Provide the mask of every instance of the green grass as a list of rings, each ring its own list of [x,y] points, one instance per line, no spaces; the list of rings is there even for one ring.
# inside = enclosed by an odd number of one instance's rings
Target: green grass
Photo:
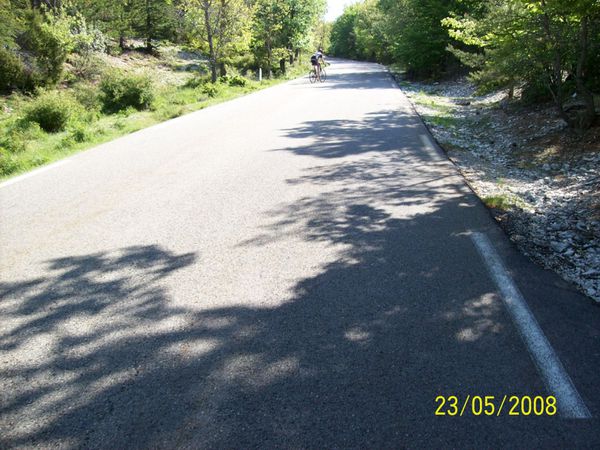
[[[88,111],[84,118],[79,117],[70,122],[64,131],[53,133],[45,133],[37,125],[24,122],[24,112],[33,99],[17,94],[0,98],[0,180],[26,172],[35,168],[164,121],[257,91],[306,74],[310,69],[309,65],[299,64],[289,69],[285,77],[261,81],[248,80],[246,86],[219,85],[217,94],[212,98],[203,92],[201,86],[193,87],[182,85],[160,85],[156,89],[156,98],[151,108],[146,111],[129,110],[116,114],[104,114],[97,110]]]
[[[514,195],[504,194],[499,195],[487,196],[482,198],[483,202],[490,208],[506,211],[510,210],[516,207],[524,207],[525,205],[523,201],[518,197]]]
[[[455,116],[448,115],[442,114],[444,115],[424,115],[423,118],[426,122],[434,125],[440,127],[449,128],[453,128],[458,126],[459,121]]]

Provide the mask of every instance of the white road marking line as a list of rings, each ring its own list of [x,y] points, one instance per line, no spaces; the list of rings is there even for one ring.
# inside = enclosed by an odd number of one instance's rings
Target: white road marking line
[[[506,270],[500,257],[485,234],[479,233],[474,233],[470,236],[473,241],[502,295],[503,300],[535,363],[550,393],[556,397],[559,414],[567,418],[578,419],[590,419],[592,415],[577,391],[570,377],[553,349],[526,303],[522,295]]]
[[[8,180],[0,184],[0,188],[3,188],[27,178],[28,178],[41,173],[55,168],[64,165],[70,161],[63,160],[65,161],[60,161],[40,168]]]
[[[435,159],[436,159],[440,160],[441,158],[440,154],[439,154],[430,138],[426,135],[424,134],[420,134],[419,136],[426,150],[428,150],[429,155]]]

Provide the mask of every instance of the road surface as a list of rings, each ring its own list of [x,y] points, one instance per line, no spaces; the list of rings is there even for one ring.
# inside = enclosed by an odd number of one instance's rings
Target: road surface
[[[466,447],[591,448],[600,446],[600,318],[599,309],[551,273],[539,269],[515,251],[455,169],[434,144],[403,94],[380,65],[336,60],[325,84],[310,85],[306,77],[137,132],[0,186],[1,225],[0,344],[0,447],[73,448],[461,448]],[[555,417],[511,416],[504,396],[545,396],[558,394],[561,409]],[[436,397],[456,395],[463,416],[436,416]],[[471,396],[494,396],[494,416],[474,417]],[[440,412],[453,413],[450,399]]]

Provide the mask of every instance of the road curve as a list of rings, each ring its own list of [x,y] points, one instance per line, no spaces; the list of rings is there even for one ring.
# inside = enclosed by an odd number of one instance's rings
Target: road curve
[[[472,239],[474,233],[489,239],[592,417],[599,417],[600,319],[598,309],[552,274],[535,267],[516,252],[437,146],[383,66],[335,60],[326,83],[311,85],[306,77],[149,128],[77,155],[26,178],[0,186],[0,448],[277,448],[600,447],[597,419],[567,420],[563,417],[513,417],[504,411],[497,417],[473,417],[470,405],[463,417],[435,416],[437,396],[548,396],[549,386],[503,301],[503,294]]]

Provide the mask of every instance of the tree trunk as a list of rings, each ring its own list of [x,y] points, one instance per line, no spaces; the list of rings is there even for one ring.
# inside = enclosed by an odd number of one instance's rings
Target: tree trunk
[[[563,87],[562,72],[562,58],[558,46],[552,33],[550,18],[545,10],[546,6],[546,2],[542,0],[541,5],[544,12],[542,16],[543,26],[547,39],[547,43],[552,49],[553,53],[552,70],[552,74],[549,76],[550,80],[548,87],[553,98],[559,116],[567,123],[571,126],[571,122],[564,109]]]
[[[145,32],[146,36],[146,49],[148,53],[151,53],[152,49],[152,41],[151,43],[152,34],[151,30],[152,26],[151,21],[150,0],[146,0],[145,2],[146,24],[146,28]]]
[[[271,43],[268,41],[266,45],[267,47],[267,79],[271,79],[273,74],[272,71],[272,54]]]
[[[585,104],[585,110],[579,114],[576,127],[583,130],[590,128],[595,120],[596,113],[593,94],[587,87],[585,81],[585,67],[587,60],[587,56],[589,43],[588,34],[589,21],[587,16],[585,16],[581,19],[580,30],[580,50],[576,72],[576,85],[578,93],[581,95]]]
[[[227,74],[226,66],[224,62],[220,62],[222,63],[219,63],[219,75],[223,77],[225,77]]]
[[[210,57],[209,65],[210,63],[211,75],[211,81],[212,83],[216,83],[218,78],[217,65],[215,61],[211,58]]]
[[[214,84],[217,80],[217,63],[212,30],[210,24],[210,12],[208,6],[204,7],[205,24],[207,32],[207,40],[209,47],[209,62],[211,70],[211,80]]]
[[[283,57],[280,61],[280,70],[283,76],[284,75],[286,74],[286,59],[284,58]]]

